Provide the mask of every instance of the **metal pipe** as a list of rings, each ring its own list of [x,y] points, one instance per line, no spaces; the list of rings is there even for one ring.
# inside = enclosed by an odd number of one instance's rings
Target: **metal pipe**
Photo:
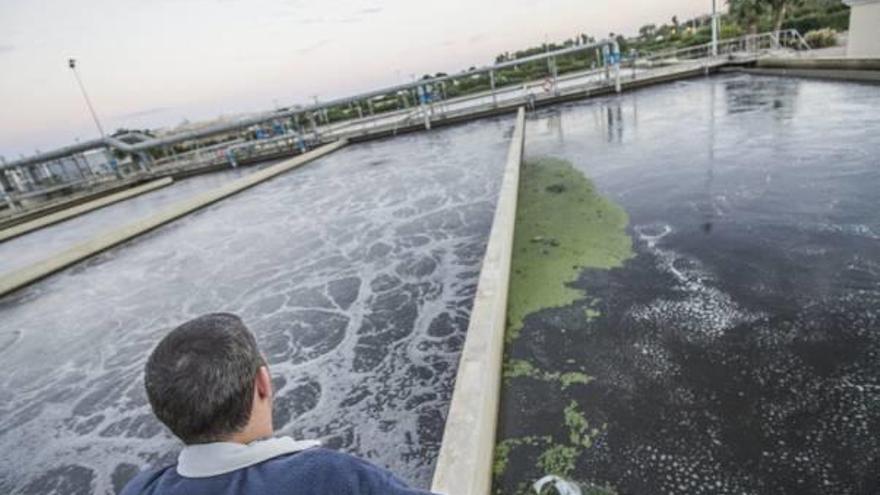
[[[221,124],[196,131],[188,131],[163,138],[151,139],[131,145],[112,137],[107,136],[97,140],[92,140],[28,157],[0,166],[0,169],[23,165],[35,164],[74,153],[105,147],[112,147],[128,155],[166,145],[171,145],[190,140],[196,140],[213,135],[239,130],[274,119],[292,116],[302,112],[321,112],[330,107],[355,101],[367,100],[371,116],[375,113],[372,101],[373,97],[385,95],[399,91],[416,89],[423,84],[435,84],[461,77],[494,71],[548,58],[587,51],[612,45],[613,41],[607,39],[588,44],[570,47],[478,68],[473,71],[463,71],[459,73],[396,85],[355,95],[317,103],[302,108],[268,112],[248,118],[229,123]],[[324,114],[326,121],[328,116]]]

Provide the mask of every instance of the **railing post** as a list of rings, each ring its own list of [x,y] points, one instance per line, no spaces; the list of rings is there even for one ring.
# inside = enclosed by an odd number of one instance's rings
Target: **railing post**
[[[490,70],[489,72],[490,78],[490,83],[493,103],[493,107],[497,107],[496,84],[494,70]]]
[[[620,53],[619,44],[615,41],[612,46],[612,53],[614,66],[615,78],[615,89],[616,93],[621,93],[620,68]]]
[[[0,192],[3,196],[5,201],[9,207],[10,211],[17,211],[17,207],[15,203],[12,198],[11,193],[6,190],[5,181],[8,180],[8,176],[5,170],[0,170],[0,174],[3,174],[3,177],[0,177]]]
[[[606,82],[610,80],[610,68],[608,64],[608,52],[609,50],[608,45],[603,45],[601,53],[602,53],[602,63],[604,70]]]

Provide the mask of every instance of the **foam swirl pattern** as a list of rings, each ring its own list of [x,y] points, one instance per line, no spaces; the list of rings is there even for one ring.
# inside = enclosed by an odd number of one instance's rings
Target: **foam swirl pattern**
[[[280,434],[322,439],[327,445],[363,455],[418,485],[427,486],[442,434],[443,424],[500,181],[513,119],[500,119],[373,143],[351,146],[94,257],[0,301],[0,493],[114,493],[141,467],[172,462],[179,445],[150,415],[140,374],[147,354],[164,332],[190,317],[213,311],[230,311],[241,315],[256,333],[271,366],[277,391],[275,420]]]

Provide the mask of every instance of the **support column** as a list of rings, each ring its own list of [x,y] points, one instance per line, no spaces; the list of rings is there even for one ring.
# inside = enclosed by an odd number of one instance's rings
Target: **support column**
[[[7,179],[6,170],[0,170],[0,190],[7,205],[11,211],[16,211],[17,208],[13,200],[12,201],[11,193],[8,189],[6,183]]]
[[[493,105],[493,107],[497,107],[496,85],[494,69],[489,71],[490,79],[490,83],[492,95]]]
[[[603,45],[601,51],[601,56],[602,66],[604,70],[605,79],[610,81],[610,68],[608,62],[608,57],[609,49],[608,45]]]
[[[620,62],[621,58],[619,46],[618,42],[614,42],[612,46],[612,55],[614,68],[615,86],[615,90],[618,94],[621,92],[620,69]]]
[[[80,165],[79,161],[77,160],[75,155],[71,155],[70,158],[74,165],[81,178],[81,179],[85,180],[87,179],[86,175]]]
[[[147,152],[140,152],[139,154],[141,169],[146,172],[149,172],[152,168],[153,161],[151,155]]]

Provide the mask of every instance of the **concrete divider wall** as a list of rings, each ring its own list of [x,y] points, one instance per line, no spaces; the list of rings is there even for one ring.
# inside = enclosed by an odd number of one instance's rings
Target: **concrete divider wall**
[[[4,229],[30,221],[69,208],[129,189],[143,183],[148,182],[139,177],[134,177],[130,179],[116,180],[111,184],[103,183],[94,190],[84,191],[79,194],[75,193],[69,196],[48,201],[39,206],[25,208],[24,211],[10,211],[0,217],[0,229]]]
[[[507,299],[516,215],[520,172],[525,134],[525,110],[521,107],[518,111],[493,221],[478,283],[465,342],[460,359],[454,390],[432,484],[432,492],[450,495],[489,495],[491,488],[491,478],[501,381],[501,371],[506,323]]]
[[[171,177],[167,177],[116,193],[43,216],[35,219],[0,231],[0,242],[20,236],[35,230],[55,224],[112,204],[170,185],[173,181]]]
[[[807,69],[822,70],[871,70],[876,71],[880,70],[880,58],[764,58],[756,61],[755,66],[759,68]]]
[[[145,219],[97,237],[61,252],[47,259],[26,267],[0,279],[0,297],[80,261],[211,204],[221,200],[339,149],[347,143],[344,139],[316,149],[250,175],[193,198],[181,201],[162,211]]]
[[[734,71],[757,75],[763,75],[835,80],[876,84],[880,83],[880,59],[860,58],[847,59],[835,58],[818,58],[814,59],[804,58],[789,59],[779,58],[758,59],[752,66],[723,68],[722,72]]]

